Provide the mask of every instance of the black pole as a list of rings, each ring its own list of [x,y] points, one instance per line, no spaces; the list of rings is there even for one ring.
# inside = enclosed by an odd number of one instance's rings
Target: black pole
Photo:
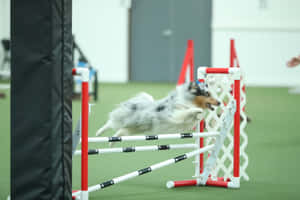
[[[72,0],[28,0],[24,1],[11,0],[11,69],[12,73],[11,82],[11,200],[30,200],[35,199],[44,200],[71,199],[71,186],[72,124],[72,109],[71,105],[72,83],[72,37],[71,32]]]

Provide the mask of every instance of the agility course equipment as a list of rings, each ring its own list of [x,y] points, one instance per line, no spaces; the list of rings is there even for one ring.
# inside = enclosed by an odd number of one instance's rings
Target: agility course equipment
[[[198,67],[198,83],[203,86],[207,84],[211,95],[216,98],[222,103],[220,107],[217,111],[209,111],[204,120],[201,121],[199,126],[197,127],[200,132],[203,132],[205,127],[209,131],[217,131],[220,127],[220,121],[223,117],[222,113],[226,108],[226,106],[230,100],[235,99],[237,103],[237,110],[234,121],[233,134],[228,134],[217,161],[217,165],[214,166],[211,171],[210,178],[206,184],[207,185],[223,187],[234,187],[238,188],[240,185],[240,177],[245,180],[249,180],[249,177],[246,172],[248,164],[248,156],[246,152],[248,141],[247,135],[245,129],[247,122],[247,117],[245,113],[246,96],[245,91],[245,85],[242,78],[233,39],[230,40],[230,68],[214,68]],[[195,185],[200,185],[198,177],[203,173],[204,165],[204,154],[196,155],[195,165],[196,163],[194,180],[174,181],[167,182],[168,187],[194,186]],[[193,62],[187,63],[184,62],[183,68],[193,68]],[[198,146],[203,147],[204,145],[204,138],[200,138],[198,141]],[[205,141],[206,145],[213,142],[215,138],[209,138]],[[187,50],[186,56],[193,60],[187,52],[194,52],[191,50]],[[192,47],[191,41],[189,44]]]
[[[233,116],[236,110],[236,106],[235,101],[232,101],[228,107],[225,117],[222,124],[222,128],[220,132],[204,133],[193,133],[171,134],[162,135],[146,136],[133,136],[111,137],[99,137],[99,140],[91,140],[94,142],[111,142],[130,141],[149,140],[172,139],[181,139],[204,136],[216,136],[217,138],[215,144],[211,144],[205,147],[200,148],[195,144],[186,144],[174,145],[174,147],[185,148],[196,147],[197,149],[193,151],[176,157],[153,165],[124,175],[96,185],[88,187],[84,192],[80,191],[73,192],[74,199],[88,199],[88,192],[96,191],[122,182],[136,177],[156,170],[170,165],[192,157],[212,149],[212,155],[209,160],[203,174],[202,180],[205,184],[208,178],[210,169],[210,165],[215,164],[216,158],[220,150],[225,138],[228,131],[231,125],[233,120]],[[124,152],[122,148],[114,148],[110,149],[106,149],[106,153],[119,152]],[[140,148],[143,150],[154,150],[153,146],[145,146]],[[157,151],[161,147],[168,150],[167,145],[160,146],[156,146]],[[83,143],[88,141],[82,138],[82,145],[88,145]],[[84,151],[76,153],[81,155],[83,160],[83,155]],[[133,148],[130,148],[129,152],[132,152]],[[86,106],[82,106],[83,109],[87,107]]]
[[[190,143],[192,144],[179,144],[161,145],[142,146],[131,147],[115,148],[93,149],[89,149],[88,152],[89,155],[93,155],[111,153],[126,153],[144,151],[158,151],[165,150],[178,149],[182,149],[197,148],[197,146],[198,145]],[[78,151],[75,151],[75,155],[81,155],[81,151],[80,150],[76,150]]]
[[[206,133],[199,134],[201,133],[177,133],[171,134],[151,135],[145,135],[131,136],[111,137],[91,137],[87,140],[90,142],[112,142],[131,141],[140,141],[155,140],[172,139],[176,139],[195,138],[200,137],[215,136],[219,134],[218,132],[206,132]]]
[[[201,179],[201,182],[206,183],[210,173],[211,166],[215,164],[217,155],[218,155],[227,133],[232,123],[233,116],[236,109],[235,101],[231,101],[222,123],[222,129],[218,132],[196,133],[169,134],[138,136],[105,137],[93,138],[88,138],[88,115],[89,111],[88,98],[88,69],[81,68],[77,69],[73,69],[73,75],[80,75],[82,82],[82,108],[81,127],[82,137],[81,142],[82,146],[81,150],[74,154],[81,154],[82,178],[81,190],[73,193],[74,199],[79,199],[83,200],[88,199],[88,193],[119,183],[164,167],[192,157],[212,149],[212,152]],[[138,149],[141,151],[150,150],[161,150],[181,148],[191,148],[198,148],[193,151],[162,162],[158,163],[146,168],[109,180],[97,185],[88,187],[87,175],[88,155],[94,154],[98,154],[100,152],[112,153],[125,152],[132,152]],[[110,142],[133,141],[138,141],[143,140],[147,141],[169,139],[182,139],[189,138],[210,137],[214,136],[217,138],[215,143],[201,148],[196,144],[161,145],[157,146],[146,146],[135,148],[116,148],[97,150],[92,150],[88,151],[88,142]]]
[[[202,67],[198,69],[198,83],[201,88],[206,84],[214,86],[216,81],[207,80],[208,74],[225,74],[231,76],[234,81],[234,85],[230,84],[226,84],[230,88],[218,93],[227,94],[217,98],[223,102],[218,112],[212,112],[208,114],[208,120],[210,115],[217,116],[213,121],[208,121],[210,126],[206,125],[208,132],[204,132],[204,121],[200,122],[196,133],[180,133],[170,134],[135,136],[107,137],[87,138],[88,112],[89,107],[88,102],[84,99],[84,93],[82,97],[82,113],[82,121],[86,121],[86,125],[81,127],[82,131],[82,150],[75,151],[75,155],[81,155],[82,173],[81,171],[82,179],[81,190],[73,192],[73,199],[87,200],[89,192],[93,192],[136,177],[175,163],[188,158],[195,157],[195,180],[175,181],[171,181],[167,182],[167,188],[192,185],[200,185],[215,186],[233,188],[240,188],[239,160],[240,144],[239,146],[240,116],[240,68],[208,68]],[[108,153],[124,153],[140,151],[152,151],[174,149],[179,148],[196,148],[196,150],[133,172],[112,179],[93,186],[88,187],[87,174],[87,169],[88,155],[92,155]],[[144,141],[170,139],[184,139],[186,138],[195,138],[195,144],[160,145],[133,147],[117,148],[95,149],[88,150],[88,142],[101,143],[131,141]],[[234,168],[233,177],[225,175],[222,177],[215,177],[215,172],[216,166],[221,165],[219,154],[222,151],[222,156],[230,152],[233,147],[234,151],[234,159],[232,160]],[[230,151],[224,152],[227,137],[231,138],[230,131],[234,123],[234,136],[233,143],[229,143]],[[84,73],[88,75],[88,71],[76,71],[76,68],[74,73],[83,76],[80,78],[84,79]],[[204,164],[204,152],[208,152],[208,158]],[[208,137],[206,144],[204,147],[204,137]],[[88,85],[88,76],[86,76],[86,82]],[[232,87],[235,91],[230,91]],[[225,100],[221,98],[227,96]],[[84,88],[82,84],[82,92]],[[85,95],[88,96],[87,91]]]
[[[103,182],[103,183],[88,187],[88,191],[91,192],[96,191],[122,182],[136,177],[159,169],[168,166],[179,162],[192,157],[200,153],[202,153],[209,150],[214,148],[214,145],[209,145],[209,146],[199,149],[193,151],[176,157],[150,166],[150,167],[143,168],[143,169],[132,172],[119,177],[114,178],[108,181]],[[77,192],[73,194],[76,196],[81,192]]]

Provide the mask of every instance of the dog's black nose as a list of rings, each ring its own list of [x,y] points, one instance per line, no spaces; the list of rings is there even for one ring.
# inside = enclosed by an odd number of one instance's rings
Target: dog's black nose
[[[218,100],[217,105],[218,106],[222,105],[221,104]]]

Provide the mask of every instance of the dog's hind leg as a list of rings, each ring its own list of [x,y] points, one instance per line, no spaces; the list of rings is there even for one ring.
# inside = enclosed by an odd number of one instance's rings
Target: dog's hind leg
[[[96,136],[98,136],[102,134],[102,133],[108,129],[112,128],[111,125],[111,121],[109,120],[99,129],[98,130],[96,133]]]

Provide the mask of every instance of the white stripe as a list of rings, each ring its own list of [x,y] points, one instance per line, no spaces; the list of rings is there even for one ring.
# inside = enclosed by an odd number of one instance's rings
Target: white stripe
[[[231,74],[240,73],[240,68],[235,67],[231,67],[230,69],[229,67],[229,73]]]
[[[158,140],[169,139],[182,139],[181,136],[183,136],[179,133],[176,133],[172,134],[168,134],[154,135],[158,137]],[[137,141],[146,140],[146,137],[148,137],[144,135],[142,136],[122,136],[120,137],[122,141]],[[205,132],[201,133],[191,133],[193,138],[200,137],[206,137],[215,136],[219,135],[219,132]],[[109,142],[109,137],[89,137],[87,141],[91,143],[96,142]]]
[[[200,154],[197,154],[195,157],[195,162],[194,160],[195,166],[195,175],[197,178],[200,174]],[[200,139],[198,138],[195,139],[195,143],[197,146],[197,148],[200,148]],[[200,131],[200,123],[202,122],[197,123],[197,125],[196,129],[199,133]]]
[[[175,163],[175,162],[174,158],[167,160],[153,165],[151,166],[150,167],[152,171],[156,170],[163,167],[170,165]]]
[[[206,68],[208,67],[204,66],[199,66],[197,70],[197,79],[204,79],[205,78],[204,74],[206,74]]]
[[[154,149],[154,151],[157,150],[158,150],[158,146],[156,145],[152,145],[154,146],[138,146],[134,148],[136,152],[137,151],[153,151]]]
[[[161,134],[163,135],[158,135],[158,139],[180,139],[181,138],[181,134]]]
[[[88,187],[88,192],[91,192],[96,191],[102,188],[100,186],[99,184],[96,185]]]
[[[89,200],[89,192],[87,191],[81,191],[81,193],[80,200]]]
[[[209,145],[205,147],[199,149],[185,154],[187,157],[188,158],[192,157],[196,155],[207,151],[213,149],[215,145],[214,144],[210,144],[212,145]]]
[[[197,145],[195,144],[171,144],[169,145],[170,149],[178,149],[193,148],[197,148]]]
[[[124,151],[123,150],[122,148],[107,148],[105,149],[98,149],[98,154],[115,153],[119,153]]]
[[[89,137],[88,140],[88,142],[92,142],[90,143],[95,142],[108,142],[109,140],[109,138],[107,137]],[[81,143],[81,140],[80,141]]]
[[[146,140],[146,136],[144,135],[140,136],[124,136],[120,137],[122,138],[122,141],[135,141]]]
[[[138,171],[136,171],[131,173],[118,177],[113,179],[113,180],[115,184],[122,182],[135,177],[139,176],[139,175]]]

